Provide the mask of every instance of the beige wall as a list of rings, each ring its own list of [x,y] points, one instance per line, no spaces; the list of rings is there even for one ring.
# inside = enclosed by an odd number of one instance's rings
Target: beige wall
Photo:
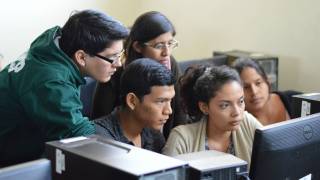
[[[7,64],[17,58],[21,54],[26,51],[33,40],[44,31],[49,28],[58,25],[62,26],[66,21],[73,10],[80,10],[89,8],[98,9],[100,6],[96,0],[29,0],[25,1],[15,0],[1,0],[0,9],[0,54],[2,54],[4,59],[4,64]]]
[[[279,56],[280,60],[279,73],[279,88],[283,90],[286,89],[294,89],[309,92],[316,91],[320,92],[320,82],[316,80],[320,77],[320,53],[319,49],[320,45],[320,1],[314,0],[303,1],[299,0],[270,0],[266,1],[242,0],[239,1],[229,0],[142,0],[115,0],[111,4],[115,6],[117,10],[114,9],[111,14],[122,19],[128,26],[140,14],[146,11],[153,10],[161,11],[171,19],[177,28],[177,38],[180,42],[180,47],[176,50],[175,55],[180,60],[204,57],[209,57],[215,49],[224,51],[228,50],[237,49],[259,52]],[[112,11],[113,7],[102,4],[102,8]],[[127,6],[125,2],[130,2]]]
[[[45,29],[57,24],[63,25],[72,9],[98,8],[107,12],[127,25],[131,25],[137,16],[146,11],[155,10],[161,11],[169,17],[175,25],[178,33],[177,38],[180,42],[180,46],[175,52],[176,59],[182,60],[212,56],[212,51],[220,50],[224,51],[236,49],[259,52],[280,56],[279,89],[294,89],[309,92],[316,91],[320,92],[320,84],[317,80],[320,75],[320,53],[318,49],[320,45],[320,1],[316,0],[303,1],[299,0],[270,0],[266,1],[242,0],[238,1],[232,0],[95,0],[34,0],[24,1],[12,0],[1,4],[0,17],[1,15],[0,52],[7,62],[17,56],[29,46],[30,41]]]

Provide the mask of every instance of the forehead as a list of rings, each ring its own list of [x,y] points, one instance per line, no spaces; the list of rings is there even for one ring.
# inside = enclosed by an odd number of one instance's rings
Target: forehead
[[[101,53],[101,54],[106,55],[111,55],[116,54],[122,51],[123,47],[123,41],[121,40],[116,40],[112,42],[110,46],[110,47],[104,49]]]
[[[172,85],[169,86],[166,85],[162,86],[152,86],[151,89],[150,93],[147,96],[146,94],[144,99],[147,98],[153,98],[151,99],[158,98],[173,98],[175,94],[174,86]]]
[[[255,81],[259,79],[263,79],[262,77],[254,68],[250,67],[245,67],[247,68],[244,68],[240,75],[242,80],[245,82],[243,83],[248,83],[252,81]]]
[[[216,92],[216,96],[212,99],[215,101],[236,101],[243,96],[243,87],[236,81],[232,81],[225,84],[221,87],[221,89]]]
[[[164,33],[149,41],[150,42],[158,43],[159,42],[166,42],[172,40],[173,38],[172,32],[168,32]]]

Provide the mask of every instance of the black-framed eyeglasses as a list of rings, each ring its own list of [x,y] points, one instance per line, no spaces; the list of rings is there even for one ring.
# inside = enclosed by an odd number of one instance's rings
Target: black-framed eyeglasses
[[[151,47],[157,50],[164,50],[166,47],[170,49],[171,50],[176,49],[174,48],[178,47],[179,42],[177,40],[173,39],[167,42],[161,42],[153,44],[148,43],[144,43],[144,45]]]
[[[112,64],[120,60],[123,55],[124,51],[124,48],[121,52],[116,54],[109,57],[105,57],[98,54],[94,54],[94,56],[98,57]]]

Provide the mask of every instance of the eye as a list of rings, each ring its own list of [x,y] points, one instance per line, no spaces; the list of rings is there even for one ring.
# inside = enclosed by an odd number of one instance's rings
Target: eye
[[[154,48],[160,50],[164,48],[165,44],[161,43],[158,43],[154,45]]]
[[[263,83],[261,81],[257,81],[256,84],[256,86],[259,86]]]
[[[228,103],[223,103],[218,106],[222,109],[226,109],[229,105]]]
[[[174,39],[173,39],[168,42],[168,46],[173,49],[174,48],[178,46],[178,41]]]
[[[245,103],[244,100],[244,98],[242,98],[239,100],[239,104],[242,105]]]
[[[114,61],[119,60],[117,59],[121,58],[122,54],[123,56],[124,50],[121,51],[121,52],[108,57],[107,58]]]
[[[164,99],[160,99],[155,102],[158,104],[162,104],[166,102],[166,100]]]

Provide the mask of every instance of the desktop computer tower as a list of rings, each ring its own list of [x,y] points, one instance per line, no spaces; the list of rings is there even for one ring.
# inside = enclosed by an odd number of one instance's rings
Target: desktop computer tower
[[[309,93],[307,94],[301,94],[292,96],[292,110],[293,118],[296,118],[301,117],[320,112],[320,93]]]
[[[174,158],[178,158],[177,159],[186,161],[189,165],[187,173],[187,180],[235,180],[246,179],[248,176],[247,166],[247,162],[230,154],[225,153],[211,150],[209,151],[203,151],[185,154],[179,155]]]
[[[139,180],[176,180],[185,179],[187,163],[176,159],[153,152],[109,139],[106,139],[96,135],[92,135],[92,136],[72,138],[49,142],[46,143],[46,151],[45,151],[47,158],[51,160],[52,164],[52,174],[53,180],[66,180],[73,179],[80,180],[95,179],[93,180],[112,179]]]
[[[238,58],[242,57],[246,57],[251,59],[255,61],[263,68],[267,75],[271,85],[271,90],[274,91],[278,90],[278,57],[268,55],[260,53],[256,53],[238,50],[234,50],[230,51],[224,51],[226,52],[217,51],[213,53],[214,56],[221,55],[226,55],[228,58],[228,65],[232,65],[233,62]]]

